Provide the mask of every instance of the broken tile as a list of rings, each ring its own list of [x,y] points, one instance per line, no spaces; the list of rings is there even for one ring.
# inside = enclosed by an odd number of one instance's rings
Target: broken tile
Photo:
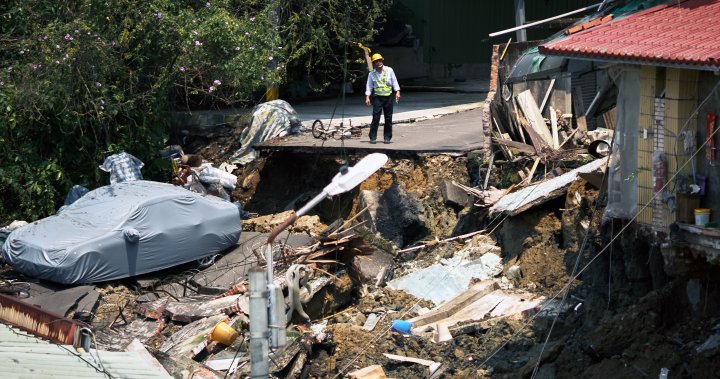
[[[162,318],[164,314],[165,308],[167,304],[171,299],[169,298],[163,298],[153,301],[146,303],[138,303],[136,308],[136,312],[148,318],[157,320]]]

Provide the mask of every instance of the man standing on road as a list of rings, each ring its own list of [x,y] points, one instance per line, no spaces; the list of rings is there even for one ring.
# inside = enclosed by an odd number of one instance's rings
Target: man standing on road
[[[375,144],[381,113],[384,113],[385,121],[383,132],[384,143],[389,144],[392,138],[392,124],[393,104],[392,93],[395,92],[395,102],[399,102],[400,98],[400,88],[393,69],[383,64],[384,58],[378,53],[372,55],[372,62],[375,69],[368,76],[365,93],[366,97],[365,100],[366,106],[373,106],[373,116],[369,133],[370,143]]]

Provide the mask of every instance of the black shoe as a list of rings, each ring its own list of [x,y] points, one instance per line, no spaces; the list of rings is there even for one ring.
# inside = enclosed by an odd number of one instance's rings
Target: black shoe
[[[370,142],[370,144],[376,144],[376,140],[374,139],[372,139],[368,142]]]
[[[390,139],[386,139],[385,138],[384,143],[387,144],[391,143],[391,140]]]

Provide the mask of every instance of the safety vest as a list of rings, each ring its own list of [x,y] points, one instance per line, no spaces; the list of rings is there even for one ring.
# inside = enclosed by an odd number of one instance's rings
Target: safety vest
[[[376,96],[388,96],[392,93],[392,89],[388,82],[388,70],[384,68],[382,75],[378,77],[376,70],[371,73],[374,75],[375,83],[375,87],[373,91]]]

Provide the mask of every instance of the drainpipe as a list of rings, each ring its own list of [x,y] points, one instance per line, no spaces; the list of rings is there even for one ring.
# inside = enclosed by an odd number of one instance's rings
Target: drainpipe
[[[525,17],[525,0],[515,0],[515,18],[516,26],[520,26],[524,25],[526,20]],[[527,42],[527,34],[525,29],[521,29],[516,32],[516,42]]]

